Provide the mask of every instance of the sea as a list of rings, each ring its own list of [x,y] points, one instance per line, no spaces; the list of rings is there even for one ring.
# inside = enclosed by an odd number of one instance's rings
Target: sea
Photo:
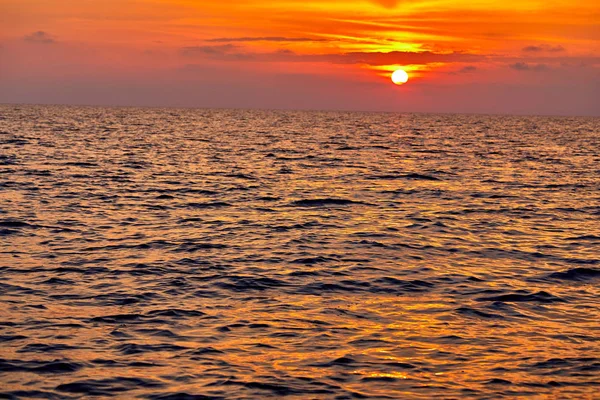
[[[128,108],[0,105],[0,399],[84,399],[107,398],[163,400],[218,399],[600,399],[600,118],[387,113]]]

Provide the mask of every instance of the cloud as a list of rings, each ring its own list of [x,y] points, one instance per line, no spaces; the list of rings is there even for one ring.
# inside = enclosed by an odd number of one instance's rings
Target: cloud
[[[186,57],[206,56],[212,58],[224,60],[246,60],[254,58],[254,53],[243,53],[236,51],[241,47],[231,44],[225,44],[223,45],[199,46],[193,46],[185,47],[180,50],[180,54]]]
[[[429,51],[419,52],[411,52],[394,51],[390,52],[354,52],[336,55],[323,55],[311,56],[315,61],[320,59],[338,64],[361,64],[377,66],[399,64],[426,64],[443,62],[447,63],[456,62],[475,62],[480,61],[486,58],[485,56],[472,54],[454,52],[450,53],[437,53]]]
[[[327,41],[327,39],[316,38],[294,37],[284,37],[271,36],[267,37],[247,37],[215,38],[206,40],[206,42],[220,43],[239,42],[257,42],[261,41],[276,42],[320,42]]]
[[[464,67],[457,72],[462,73],[469,73],[473,72],[477,70],[477,67],[473,66],[466,66]]]
[[[458,70],[448,72],[448,74],[452,75],[467,74],[477,71],[478,69],[477,67],[472,65],[467,65],[469,66],[464,66],[464,67]]]
[[[199,46],[191,46],[182,48],[184,54],[193,54],[197,53],[213,55],[217,55],[228,54],[240,47],[235,45],[229,44],[223,45]]]
[[[197,46],[181,48],[180,53],[185,56],[192,57],[203,56],[226,61],[248,60],[262,62],[321,62],[334,64],[363,65],[379,66],[399,64],[403,65],[418,64],[464,62],[462,63],[483,61],[487,56],[463,53],[437,53],[429,51],[419,52],[404,52],[400,51],[384,52],[355,52],[336,54],[299,54],[287,49],[266,53],[243,52],[239,51],[240,47],[232,44],[212,46]]]
[[[527,46],[522,49],[523,52],[561,52],[566,51],[564,47],[559,45],[555,46],[553,46],[545,44],[542,44],[538,45],[533,45]]]
[[[429,51],[417,52],[391,51],[393,52],[355,52],[340,54],[310,55],[302,56],[306,61],[321,62],[328,62],[334,64],[347,64],[376,66],[395,65],[423,65],[435,63],[452,63],[459,62],[463,63],[474,62],[478,62],[484,60],[486,56],[461,53],[437,53]]]
[[[25,41],[33,43],[48,44],[50,44],[55,43],[55,39],[50,35],[47,33],[43,31],[38,31],[24,37]]]
[[[518,63],[510,64],[509,67],[511,68],[518,71],[534,71],[538,72],[547,70],[550,68],[545,64],[530,64],[523,62],[516,62]]]

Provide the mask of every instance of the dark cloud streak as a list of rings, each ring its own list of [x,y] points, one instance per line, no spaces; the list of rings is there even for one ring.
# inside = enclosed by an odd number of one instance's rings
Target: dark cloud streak
[[[220,60],[231,61],[250,60],[254,58],[254,54],[250,53],[243,53],[236,51],[241,47],[231,44],[224,44],[226,45],[203,46],[191,46],[180,49],[180,54],[185,57],[198,57],[204,56]]]
[[[206,42],[219,43],[244,42],[259,42],[263,41],[272,42],[323,42],[328,40],[326,39],[317,38],[295,37],[233,37],[229,38],[215,38],[206,40]]]
[[[182,48],[180,53],[186,57],[207,56],[211,58],[227,61],[244,60],[249,60],[261,62],[322,62],[336,64],[360,64],[377,66],[399,64],[427,64],[439,62],[476,62],[484,60],[486,56],[463,53],[436,53],[428,51],[422,52],[406,52],[396,51],[384,53],[380,52],[354,52],[338,54],[298,54],[286,49],[267,53],[241,52],[238,46],[229,44],[217,46],[195,46]]]
[[[303,56],[316,61],[322,60],[337,64],[362,64],[378,66],[382,65],[403,64],[427,64],[441,62],[475,62],[480,61],[486,58],[485,56],[472,54],[452,52],[454,53],[437,53],[429,51],[419,52],[411,52],[394,51],[386,53],[378,52],[355,52],[336,55],[327,55]]]
[[[468,73],[473,72],[477,70],[477,67],[473,66],[466,66],[459,70],[460,73]]]
[[[24,40],[31,43],[48,44],[52,44],[56,42],[54,38],[50,35],[47,33],[43,31],[38,31],[24,37]]]
[[[550,68],[545,64],[530,64],[523,62],[516,62],[518,63],[511,64],[508,66],[512,69],[519,71],[534,71],[539,72],[548,70]]]
[[[555,46],[551,46],[546,44],[543,44],[539,45],[532,45],[524,47],[522,50],[524,52],[534,53],[539,52],[561,52],[565,51],[565,48],[559,45]]]

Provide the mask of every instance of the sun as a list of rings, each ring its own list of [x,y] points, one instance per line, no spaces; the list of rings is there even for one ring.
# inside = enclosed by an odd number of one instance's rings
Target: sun
[[[391,76],[392,82],[398,85],[401,85],[407,82],[409,78],[408,74],[403,70],[401,69],[397,69]]]

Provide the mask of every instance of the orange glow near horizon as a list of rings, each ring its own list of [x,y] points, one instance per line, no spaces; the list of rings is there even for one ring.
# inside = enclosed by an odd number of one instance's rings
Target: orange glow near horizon
[[[0,54],[7,79],[50,82],[57,77],[72,76],[96,82],[148,78],[149,83],[164,80],[184,80],[196,68],[196,81],[211,72],[214,81],[223,81],[221,74],[233,74],[252,82],[289,74],[305,76],[318,81],[330,79],[348,87],[363,84],[381,85],[400,66],[410,74],[413,85],[519,85],[563,81],[565,76],[581,76],[581,81],[596,80],[599,74],[600,8],[595,1],[585,0],[544,2],[540,0],[514,1],[422,1],[364,0],[345,2],[329,0],[289,0],[283,1],[245,0],[234,5],[212,0],[108,0],[100,2],[29,0],[0,0],[0,12],[3,28],[0,32]]]

